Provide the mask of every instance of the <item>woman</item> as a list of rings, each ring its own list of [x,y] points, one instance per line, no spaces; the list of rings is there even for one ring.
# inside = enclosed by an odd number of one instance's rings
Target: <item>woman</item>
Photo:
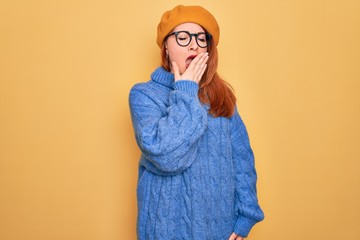
[[[264,215],[258,204],[256,189],[256,174],[253,155],[245,126],[238,113],[235,104],[235,97],[230,87],[217,75],[217,45],[219,41],[219,27],[214,17],[204,8],[197,6],[184,6],[180,5],[163,14],[157,30],[157,43],[161,49],[162,65],[152,73],[151,80],[145,83],[136,84],[131,90],[129,100],[132,119],[137,142],[142,152],[139,165],[139,174],[137,191],[138,203],[138,222],[137,229],[138,239],[188,239],[240,240],[245,238],[255,224],[263,219]]]

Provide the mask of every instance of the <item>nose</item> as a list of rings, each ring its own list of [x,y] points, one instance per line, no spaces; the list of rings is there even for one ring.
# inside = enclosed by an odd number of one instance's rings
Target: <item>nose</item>
[[[189,46],[189,50],[195,50],[195,52],[198,48],[198,46],[196,40],[196,36],[191,36],[191,40]]]

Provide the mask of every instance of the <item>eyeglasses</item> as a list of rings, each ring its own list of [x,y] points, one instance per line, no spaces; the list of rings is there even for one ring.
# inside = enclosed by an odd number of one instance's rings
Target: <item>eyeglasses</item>
[[[197,45],[202,48],[205,48],[210,44],[210,40],[212,37],[209,33],[203,32],[192,34],[187,31],[177,31],[179,32],[174,32],[169,34],[165,39],[165,40],[169,37],[173,35],[175,35],[176,41],[180,46],[184,47],[188,46],[191,42],[193,36],[195,37]]]

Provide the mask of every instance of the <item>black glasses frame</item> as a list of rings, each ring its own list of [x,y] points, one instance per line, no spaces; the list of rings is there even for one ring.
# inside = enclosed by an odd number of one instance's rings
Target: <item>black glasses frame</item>
[[[165,39],[166,42],[167,38],[173,35],[175,35],[175,38],[178,45],[184,47],[188,46],[191,42],[192,41],[192,37],[194,36],[197,44],[200,48],[205,48],[209,46],[210,45],[210,41],[212,37],[212,35],[206,32],[200,32],[192,34],[190,32],[186,31],[176,31],[178,32],[173,32],[167,35]],[[181,33],[185,33],[189,35],[189,39],[190,39],[188,43],[184,45],[185,44],[180,44],[178,40],[178,34],[180,34]],[[204,34],[205,34],[206,40],[206,46],[200,46],[199,42],[198,41],[198,36]]]

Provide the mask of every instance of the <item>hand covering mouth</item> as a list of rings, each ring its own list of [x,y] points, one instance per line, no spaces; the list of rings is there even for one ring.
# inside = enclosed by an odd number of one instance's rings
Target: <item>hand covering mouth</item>
[[[186,68],[188,68],[193,59],[198,55],[191,55],[185,60]]]

